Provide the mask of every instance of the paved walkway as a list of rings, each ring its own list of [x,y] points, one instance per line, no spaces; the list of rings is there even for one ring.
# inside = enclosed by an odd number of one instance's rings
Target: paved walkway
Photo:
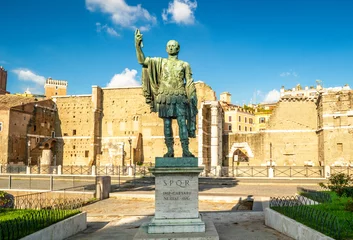
[[[202,217],[213,221],[220,237],[220,240],[265,240],[278,239],[289,240],[290,238],[264,225],[264,215],[262,211],[235,211],[235,207],[239,199],[250,195],[254,196],[255,202],[259,203],[263,202],[271,196],[290,196],[296,194],[296,186],[304,186],[308,188],[314,189],[318,188],[317,184],[264,184],[258,183],[256,184],[245,184],[233,186],[211,185],[200,185],[199,207]],[[141,224],[149,221],[154,214],[154,186],[138,186],[112,193],[110,198],[84,207],[83,210],[88,213],[88,229],[68,239],[72,240],[110,239],[127,240],[132,240]]]

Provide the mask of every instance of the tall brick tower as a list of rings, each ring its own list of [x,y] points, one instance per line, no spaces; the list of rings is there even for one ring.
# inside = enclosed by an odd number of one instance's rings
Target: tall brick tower
[[[3,94],[9,93],[6,91],[7,81],[7,72],[1,65],[0,68],[0,95]]]
[[[52,78],[48,78],[44,86],[45,90],[45,94],[46,98],[50,98],[53,96],[61,95],[62,96],[67,94],[67,90],[68,82],[63,80],[53,80]]]

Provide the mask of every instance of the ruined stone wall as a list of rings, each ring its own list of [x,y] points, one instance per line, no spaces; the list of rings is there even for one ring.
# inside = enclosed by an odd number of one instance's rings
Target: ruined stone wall
[[[54,131],[55,115],[54,104],[51,100],[44,100],[44,101],[28,103],[20,106],[12,107],[10,110],[9,138],[8,143],[9,144],[8,151],[8,163],[21,163],[28,164],[28,152],[31,159],[31,164],[37,164],[39,158],[41,154],[40,143],[51,137],[51,133]],[[40,151],[32,151],[37,149]]]
[[[53,99],[56,103],[57,107],[57,111],[55,128],[56,138],[57,138],[56,151],[57,165],[88,165],[91,160],[89,156],[92,149],[91,143],[92,133],[92,129],[94,125],[92,95],[82,95],[80,96],[76,96],[56,97]]]
[[[270,152],[272,151],[272,159],[274,163],[280,166],[286,165],[301,166],[311,161],[317,166],[319,165],[318,153],[319,145],[318,135],[316,133],[318,122],[316,98],[303,99],[291,98],[280,101],[271,116],[267,126],[267,129],[258,133],[240,134],[230,134],[224,136],[225,145],[224,148],[224,154],[228,156],[229,165],[233,161],[231,149],[234,143],[247,143],[250,147],[254,156],[249,158],[249,165],[255,165],[268,164],[271,158]]]
[[[316,132],[318,124],[317,101],[317,98],[301,98],[291,97],[287,99],[283,99],[278,103],[276,108],[270,118],[267,130],[265,130],[269,135],[266,144],[268,145],[272,142],[272,157],[277,165],[296,165],[300,166],[305,165],[308,161],[313,163],[317,167],[319,164],[318,153],[319,145],[318,136]],[[269,152],[265,152],[265,159],[270,159]]]
[[[319,133],[322,135],[322,141],[324,146],[322,155],[324,156],[325,165],[348,165],[353,163],[352,155],[353,157],[353,91],[342,91],[338,92],[329,92],[322,95],[321,101],[322,101],[320,110],[322,111],[322,125]]]
[[[266,134],[264,133],[233,133],[235,134],[223,135],[223,155],[226,159],[225,166],[233,166],[233,154],[231,150],[234,143],[247,143],[251,149],[255,157],[250,157],[248,162],[240,162],[239,165],[245,165],[258,166],[265,163],[264,154],[267,149],[265,144]],[[240,150],[248,154],[244,148]]]
[[[9,135],[8,137],[9,131],[9,110],[0,110],[0,121],[1,125],[0,138],[0,163],[3,164],[7,163],[8,155],[8,143]]]
[[[7,93],[6,89],[7,85],[7,72],[4,68],[0,67],[0,94],[5,94]]]
[[[70,165],[88,165],[92,164],[103,165],[127,165],[131,163],[154,163],[155,157],[162,156],[167,150],[164,143],[164,139],[163,120],[158,117],[157,113],[150,113],[150,107],[145,102],[141,87],[125,88],[101,88],[94,86],[92,89],[92,95],[58,97],[54,97],[58,110],[56,128],[58,144],[57,151],[57,164]],[[215,99],[215,93],[208,85],[199,82],[195,85],[199,100],[197,105],[201,106],[201,99]],[[174,119],[172,124],[175,140],[175,156],[182,156],[182,151],[179,136],[178,124]],[[198,142],[196,137],[190,140],[189,148],[191,152],[198,156]],[[129,139],[131,139],[131,159],[130,156],[130,148]]]

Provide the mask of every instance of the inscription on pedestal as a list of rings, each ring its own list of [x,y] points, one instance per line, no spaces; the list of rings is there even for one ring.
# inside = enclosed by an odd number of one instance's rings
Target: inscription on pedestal
[[[198,176],[183,175],[175,174],[169,175],[160,175],[156,180],[156,210],[155,217],[158,218],[198,218]]]

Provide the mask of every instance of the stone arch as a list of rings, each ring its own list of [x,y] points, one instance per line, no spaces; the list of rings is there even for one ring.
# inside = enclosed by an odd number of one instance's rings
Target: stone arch
[[[242,142],[244,143],[233,143],[233,144],[229,152],[229,157],[232,157],[233,159],[234,155],[242,156],[240,157],[244,158],[247,157],[247,161],[249,157],[250,158],[254,157],[254,155],[250,147],[247,142]]]

